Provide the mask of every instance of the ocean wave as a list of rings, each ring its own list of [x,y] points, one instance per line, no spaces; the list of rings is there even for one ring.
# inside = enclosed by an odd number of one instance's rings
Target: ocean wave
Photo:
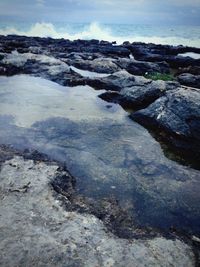
[[[39,37],[65,38],[70,40],[83,39],[87,40],[92,39],[105,40],[110,42],[115,41],[119,44],[121,44],[125,41],[134,42],[140,42],[160,44],[181,45],[185,45],[197,47],[200,47],[200,39],[198,38],[194,39],[174,36],[160,37],[162,36],[148,36],[129,34],[125,36],[117,36],[113,33],[111,28],[103,26],[95,22],[87,26],[84,30],[80,30],[79,32],[71,33],[67,32],[67,30],[59,30],[51,23],[36,23],[30,27],[30,29],[26,31],[24,30],[20,30],[15,27],[7,27],[3,29],[0,29],[0,35],[7,35],[11,34],[28,36]]]

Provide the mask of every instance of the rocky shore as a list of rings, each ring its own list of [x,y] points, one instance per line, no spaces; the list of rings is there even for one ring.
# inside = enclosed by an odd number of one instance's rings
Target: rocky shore
[[[152,110],[155,114],[151,114],[155,121],[154,124],[146,111],[145,122],[134,115],[131,116],[143,125],[150,128],[156,124],[156,133],[167,129],[167,137],[163,142],[167,142],[186,153],[193,155],[193,152],[198,159],[200,157],[199,136],[199,118],[200,107],[199,96],[200,59],[195,59],[184,55],[183,53],[200,53],[200,48],[177,46],[147,44],[141,43],[135,43],[131,44],[127,42],[120,46],[108,42],[95,40],[87,41],[82,40],[72,41],[61,39],[56,40],[49,38],[44,38],[13,36],[0,36],[0,75],[5,75],[28,74],[41,77],[58,83],[65,86],[89,85],[96,89],[103,89],[108,91],[100,97],[110,102],[119,103],[125,108],[136,110],[145,108],[161,97],[166,95],[168,105],[171,106],[178,101],[180,108],[176,109],[175,122],[168,118],[160,123],[163,116],[165,116],[165,110],[161,101],[156,101],[156,111]],[[171,70],[174,74],[173,81],[153,81],[144,77],[147,73],[150,75],[156,73],[165,74],[169,74]],[[74,70],[71,66],[84,70],[99,73],[105,73],[108,77],[84,77],[79,73]],[[167,125],[171,123],[175,124],[175,127]],[[174,97],[167,97],[170,93]],[[189,87],[198,88],[196,90]]]
[[[2,204],[0,210],[0,249],[0,266],[130,266],[198,266],[200,250],[199,228],[200,210],[198,205],[200,184],[199,179],[200,159],[200,60],[187,55],[187,53],[200,54],[200,48],[125,42],[122,46],[104,41],[92,40],[88,41],[80,40],[72,41],[60,39],[29,37],[9,35],[0,37],[0,75],[3,79],[2,83],[0,117],[0,198]],[[77,90],[81,86],[97,90],[99,99],[106,101],[104,112],[115,116],[113,103],[122,106],[128,113],[124,121],[111,120],[111,116],[99,121],[64,117],[62,109],[62,95],[54,95],[53,91],[41,93],[41,101],[36,96],[33,104],[29,98],[21,99],[25,92],[20,87],[20,75],[39,77],[56,83],[60,86]],[[23,118],[23,101],[27,101],[24,106],[35,108],[40,101],[39,112],[43,119]],[[160,149],[153,139],[147,144],[147,134],[136,122],[147,128],[165,149],[165,156],[180,163],[175,163],[160,154]],[[121,194],[130,195],[134,206],[119,201],[117,187],[123,187]],[[19,113],[11,112],[8,107],[19,105]],[[51,93],[55,102],[52,112],[47,112],[54,103],[48,102]],[[114,193],[107,197],[103,196],[109,186]],[[3,91],[3,86],[9,86],[8,91]],[[8,95],[13,89],[13,98]],[[15,83],[21,95],[17,94]],[[15,80],[9,80],[12,75]],[[3,106],[5,101],[9,106]],[[37,80],[34,85],[36,90],[37,84]],[[83,108],[81,102],[79,109]],[[132,120],[127,122],[129,116]]]

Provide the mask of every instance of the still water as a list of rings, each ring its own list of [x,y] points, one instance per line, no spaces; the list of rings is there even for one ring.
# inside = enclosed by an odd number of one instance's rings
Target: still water
[[[66,163],[68,169],[77,179],[76,187],[79,193],[97,200],[97,199],[112,196],[118,200],[122,208],[126,208],[131,214],[139,225],[157,227],[167,231],[172,225],[180,230],[189,232],[199,235],[200,231],[200,193],[200,171],[187,167],[179,164],[166,158],[158,142],[141,126],[129,119],[128,114],[118,105],[105,102],[97,96],[103,92],[96,91],[87,86],[82,86],[67,88],[46,80],[25,75],[20,75],[11,77],[0,77],[0,144],[10,144],[20,149],[27,148],[33,148],[48,155],[52,158]]]

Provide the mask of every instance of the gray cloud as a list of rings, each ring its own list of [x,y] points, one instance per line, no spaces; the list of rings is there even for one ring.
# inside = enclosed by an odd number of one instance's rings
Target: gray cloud
[[[165,24],[169,23],[173,24],[196,24],[200,25],[200,0],[168,0],[164,1],[156,0],[83,0],[36,0],[32,1],[22,0],[0,0],[0,13],[3,18],[21,19],[35,21],[47,21],[52,22],[56,21],[75,22],[87,22],[96,21],[108,23],[154,23],[152,24],[160,23]]]

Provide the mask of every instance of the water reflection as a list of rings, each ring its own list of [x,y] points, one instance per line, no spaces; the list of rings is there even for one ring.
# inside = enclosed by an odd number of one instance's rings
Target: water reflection
[[[190,57],[194,59],[200,59],[200,54],[192,52],[186,52],[188,53],[182,53],[177,55],[179,56]]]
[[[21,148],[34,148],[47,154],[51,157],[66,163],[69,170],[77,179],[77,190],[82,194],[97,199],[104,197],[113,196],[119,200],[121,206],[127,208],[139,224],[159,227],[166,229],[172,226],[199,234],[200,230],[199,220],[200,216],[199,202],[200,198],[199,192],[200,188],[199,172],[180,165],[166,158],[160,146],[145,129],[128,118],[128,114],[118,105],[107,103],[97,97],[99,93],[88,87],[81,87],[67,88],[45,80],[22,75],[9,78],[5,77],[0,77],[0,131],[1,143],[11,144]]]
[[[93,72],[85,70],[82,70],[77,68],[73,66],[70,66],[70,68],[81,75],[81,76],[86,77],[94,78],[95,77],[106,77],[110,75],[110,74],[101,73]]]

